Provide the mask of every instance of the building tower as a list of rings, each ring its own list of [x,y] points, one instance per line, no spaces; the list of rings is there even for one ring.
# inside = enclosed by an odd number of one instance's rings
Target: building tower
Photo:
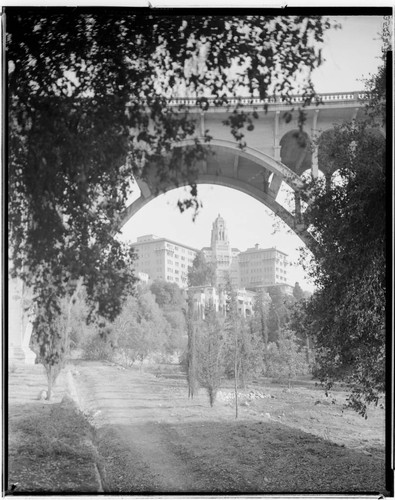
[[[211,234],[211,262],[215,263],[216,267],[216,277],[217,285],[224,285],[228,277],[230,267],[232,259],[232,250],[230,246],[225,220],[219,214],[213,224]]]

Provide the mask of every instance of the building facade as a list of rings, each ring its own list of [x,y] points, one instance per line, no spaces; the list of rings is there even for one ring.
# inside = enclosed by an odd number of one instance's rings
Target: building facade
[[[219,214],[213,223],[211,233],[211,246],[201,249],[207,261],[214,264],[216,271],[216,287],[224,287],[229,277],[234,289],[247,289],[253,291],[263,290],[267,291],[276,287],[283,293],[292,293],[293,288],[288,284],[288,255],[276,248],[260,248],[258,244],[242,252],[238,249],[231,247],[228,232],[224,218]],[[188,268],[191,267],[198,250],[189,246],[150,234],[138,237],[136,242],[132,245],[138,255],[135,265],[136,273],[147,273],[149,281],[158,279],[176,283],[182,288],[186,288],[188,284]]]
[[[142,236],[137,238],[137,242],[133,243],[132,245],[138,256],[135,265],[135,269],[136,273],[146,273],[152,281],[159,279],[175,283],[182,288],[187,288],[187,283],[188,267],[192,266],[193,261],[197,253],[197,249],[175,242],[166,238],[162,238],[151,234]]]
[[[193,300],[194,317],[204,319],[205,315],[205,311],[207,307],[213,307],[215,311],[226,317],[226,309],[227,295],[225,291],[212,286],[196,286],[192,287],[189,287],[188,292],[192,294]],[[256,295],[256,293],[252,291],[244,289],[238,289],[236,292],[236,297],[238,312],[245,317],[250,317],[253,313],[253,306]]]
[[[239,271],[239,286],[253,290],[257,290],[277,285],[283,285],[286,289],[288,285],[288,263],[287,254],[275,248],[261,249],[257,243],[254,248],[250,248],[238,255]]]

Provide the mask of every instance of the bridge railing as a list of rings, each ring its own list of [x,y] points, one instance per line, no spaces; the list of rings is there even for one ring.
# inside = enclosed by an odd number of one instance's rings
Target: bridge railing
[[[304,95],[291,96],[291,101],[287,102],[276,96],[270,96],[264,99],[247,97],[229,97],[219,104],[222,106],[228,106],[240,104],[244,105],[257,106],[272,104],[281,104],[285,105],[290,104],[303,104],[306,98]],[[318,94],[313,98],[312,102],[319,101],[324,102],[354,102],[367,101],[368,95],[364,92],[342,92],[340,93],[332,93]],[[168,103],[172,106],[179,106],[181,105],[190,107],[218,105],[218,98],[204,98],[180,97],[170,99]]]

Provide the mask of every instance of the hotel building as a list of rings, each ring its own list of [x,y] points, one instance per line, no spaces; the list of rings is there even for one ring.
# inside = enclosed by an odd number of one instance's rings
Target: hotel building
[[[250,248],[238,255],[239,269],[239,287],[255,290],[280,285],[284,285],[286,289],[289,287],[287,275],[288,262],[287,258],[287,254],[275,248],[261,249],[257,243],[254,248]]]
[[[131,244],[138,256],[135,263],[135,268],[136,274],[140,272],[148,274],[150,280],[164,280],[178,284],[182,288],[187,288],[187,281],[188,267],[192,266],[193,261],[198,251],[197,249],[175,242],[166,238],[162,238],[151,234],[142,236],[137,238],[137,242]]]

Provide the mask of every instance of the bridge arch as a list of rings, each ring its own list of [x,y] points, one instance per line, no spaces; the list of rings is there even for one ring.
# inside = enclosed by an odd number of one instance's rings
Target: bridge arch
[[[216,137],[210,142],[210,146],[217,154],[200,163],[197,176],[192,182],[201,183],[220,184],[240,190],[258,199],[275,213],[309,246],[314,241],[304,225],[302,218],[302,202],[310,202],[305,195],[299,192],[304,180],[300,176],[310,168],[313,177],[317,177],[320,169],[325,175],[325,171],[320,167],[316,150],[312,151],[311,144],[324,131],[339,123],[365,119],[363,105],[367,99],[366,93],[357,92],[342,92],[334,94],[323,94],[319,96],[324,107],[313,102],[304,107],[304,132],[300,133],[295,123],[285,119],[285,113],[304,103],[304,96],[294,96],[289,104],[275,98],[263,100],[256,98],[232,98],[226,105],[218,106],[213,98],[207,100],[208,106],[203,109],[195,98],[172,99],[169,105],[177,107],[181,104],[188,107],[189,115],[196,118],[197,134],[203,135],[206,129]],[[256,113],[253,130],[246,133],[247,147],[241,151],[233,140],[229,127],[223,127],[224,118],[229,116],[230,111],[229,107],[241,103],[244,111]],[[174,188],[186,185],[186,181],[175,182],[174,186],[166,185],[159,185],[154,175],[148,175],[138,183],[141,190],[141,196],[120,215],[120,223],[118,227],[122,227],[137,211],[156,196]],[[277,198],[283,183],[289,185],[294,194],[295,209],[293,214],[279,203]],[[187,148],[195,144],[195,138],[174,145],[175,148]]]
[[[219,185],[237,190],[251,196],[262,203],[283,220],[302,240],[309,248],[313,238],[301,222],[300,213],[293,214],[276,200],[282,183],[284,182],[297,194],[303,186],[303,180],[294,172],[282,162],[261,151],[251,147],[239,148],[237,143],[226,140],[213,139],[209,145],[203,146],[210,151],[205,160],[197,161],[197,172],[193,182],[197,184],[206,184]],[[121,215],[120,228],[135,214],[148,203],[161,194],[189,184],[187,179],[180,178],[177,184],[173,183],[164,184],[159,181],[155,164],[151,164],[146,168],[147,173],[144,180],[137,180],[141,193],[139,198],[129,205]],[[195,145],[194,138],[175,144],[174,148],[186,149]]]

